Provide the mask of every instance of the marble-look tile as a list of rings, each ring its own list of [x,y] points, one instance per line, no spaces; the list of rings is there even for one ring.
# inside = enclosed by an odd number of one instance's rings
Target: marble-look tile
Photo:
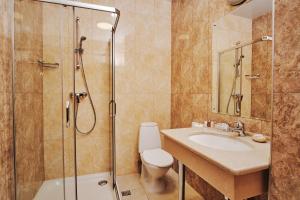
[[[11,38],[7,36],[0,36],[0,38],[3,42],[4,46],[8,47],[7,48],[7,49],[0,52],[0,92],[11,92],[12,90],[12,86],[11,82],[12,76],[12,60],[7,58],[11,58],[13,56],[9,55],[9,51],[12,51],[9,42]],[[5,38],[2,38],[3,37]]]
[[[206,94],[193,94],[192,97],[192,104],[193,110],[192,108],[193,116],[193,121],[202,122],[206,120],[208,116],[207,117],[208,113],[208,95]]]
[[[63,172],[64,172],[63,166],[64,168],[63,161],[63,143],[62,139],[58,140],[52,140],[44,141],[44,159],[45,175],[45,179],[53,179],[62,177],[64,176]]]
[[[295,92],[299,93],[300,91],[300,84],[299,80],[300,76],[300,69],[294,70],[285,70],[288,68],[288,64],[283,64],[275,66],[274,67],[274,92]],[[297,61],[298,63],[300,62],[298,61]]]
[[[110,148],[110,144],[111,143],[107,142],[109,138],[105,137],[88,137],[77,135],[77,154],[78,174],[82,175],[86,174],[90,174],[102,172],[106,172],[110,170],[110,155],[111,153]]]
[[[267,98],[272,98],[266,94],[252,94],[251,97],[251,117],[259,118],[264,119],[266,119],[267,111],[269,111],[265,108],[267,108]]]
[[[179,34],[172,32],[172,45],[171,64],[172,68],[171,69],[171,89],[173,94],[182,92],[181,73],[181,59],[182,57],[180,53],[179,52],[182,48],[181,43],[179,40]]]
[[[187,94],[188,94],[192,93],[194,80],[194,67],[192,59],[184,59],[181,64],[181,68],[180,81],[183,86],[186,86],[181,88],[182,89],[182,93]]]
[[[13,146],[14,142],[13,139],[13,135],[12,110],[13,112],[12,103],[12,57],[13,53],[12,48],[12,44],[13,10],[13,2],[9,1],[0,0],[0,18],[1,16],[0,25],[0,42],[4,48],[1,48],[0,53],[0,117],[0,142],[1,140],[0,149],[0,189],[1,199],[10,200],[14,200],[14,173]]]
[[[299,168],[299,137],[300,133],[299,128],[300,127],[299,122],[299,85],[297,80],[299,68],[299,26],[295,25],[300,23],[298,15],[300,6],[299,2],[294,2],[282,0],[277,0],[275,3],[275,31],[276,35],[275,42],[275,58],[274,81],[274,91],[283,93],[275,93],[274,96],[273,126],[272,143],[272,163],[270,191],[270,199],[278,200],[281,199],[298,199],[300,192],[300,183],[298,178],[300,173]]]
[[[9,93],[0,93],[1,97],[0,96],[1,101],[0,106],[0,114],[1,116],[5,116],[5,119],[4,119],[0,117],[0,122],[1,126],[0,133],[1,133],[0,140],[1,141],[0,148],[0,152],[1,156],[0,161],[0,187],[1,199],[4,198],[2,199],[12,200],[14,196],[13,193],[13,175],[14,171],[13,162],[13,137],[12,114],[12,106],[11,101],[9,102],[3,102],[3,98],[8,98],[6,99],[11,100],[10,96],[12,95]],[[10,111],[4,115],[3,111],[5,112],[7,111],[5,110]]]
[[[192,68],[192,82],[193,80],[192,87],[192,93],[208,93],[210,87],[209,80],[209,69],[208,64],[206,59],[205,59],[200,62],[196,62],[199,63],[199,64]]]
[[[300,123],[299,108],[300,97],[299,93],[281,94],[276,94],[275,92],[274,99],[273,123],[272,146],[272,160],[271,181],[270,198],[275,200],[284,199],[297,199],[300,193],[299,189],[300,187],[300,183],[298,178],[300,174],[299,167],[300,160],[299,157],[299,153],[300,149],[298,144],[300,139]]]
[[[135,1],[129,0],[115,0],[115,5],[121,12],[123,17],[123,13],[127,14],[125,13],[129,12],[135,12],[136,10],[136,6]]]
[[[171,128],[180,128],[182,126],[181,123],[181,109],[180,111],[181,103],[181,94],[172,94],[171,97]]]
[[[17,180],[20,180],[20,183],[26,181],[30,182],[35,181],[40,181],[44,180],[44,162],[43,155],[44,157],[43,142],[43,128],[42,121],[37,119],[42,119],[42,96],[38,94],[16,94],[15,106],[16,116],[15,114],[16,132],[16,166]],[[18,184],[17,187],[18,190]]]
[[[42,10],[40,2],[26,1],[14,1],[15,9],[15,40],[14,42],[16,63],[15,68],[15,124],[16,162],[16,187],[17,199],[32,199],[45,178],[44,175],[44,157],[43,134],[43,83],[41,73],[41,67],[37,64],[37,60],[42,58]]]
[[[272,132],[272,122],[270,121],[261,121],[261,133],[267,135],[267,136],[271,136]]]
[[[296,24],[299,24],[299,17],[298,17],[300,10],[300,1],[295,1],[291,2],[286,0],[275,0],[275,32],[276,36],[275,41],[275,57],[274,59],[275,65],[283,65],[285,70],[289,70],[291,71],[300,69],[299,61],[300,49],[299,43],[300,37],[300,27]]]
[[[12,126],[12,95],[13,94],[9,93],[0,92],[1,96],[0,97],[0,106],[1,104],[0,111],[0,130],[5,130],[10,127]]]
[[[297,137],[300,132],[300,120],[299,116],[300,110],[299,103],[300,97],[299,93],[289,93],[285,94],[281,93],[275,93],[274,96],[274,100],[273,121],[273,131],[277,133],[279,132],[284,135],[293,137]]]
[[[280,1],[276,1],[275,18],[275,28],[276,32],[275,45],[275,59],[274,82],[274,92],[300,92],[300,86],[298,81],[300,67],[299,63],[300,47],[299,38],[300,28],[295,24],[299,24],[299,17],[297,17],[300,8],[299,2],[292,2],[282,1],[278,0]]]
[[[158,123],[161,130],[162,129],[167,129],[171,127],[171,94],[158,94],[154,96],[154,121]]]
[[[179,110],[180,108],[180,115],[181,123],[181,127],[190,127],[193,120],[193,99],[191,94],[183,94],[181,97],[181,102],[182,100]]]

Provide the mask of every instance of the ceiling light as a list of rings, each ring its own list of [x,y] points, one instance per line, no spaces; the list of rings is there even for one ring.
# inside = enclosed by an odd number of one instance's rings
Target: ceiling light
[[[112,28],[112,24],[105,22],[99,22],[98,24],[97,22],[97,27],[100,29],[107,30],[111,30]]]

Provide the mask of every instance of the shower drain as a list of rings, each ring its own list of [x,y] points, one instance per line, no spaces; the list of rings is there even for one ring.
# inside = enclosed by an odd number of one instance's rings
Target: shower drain
[[[130,190],[126,190],[121,192],[122,196],[130,196],[131,195],[131,191]]]
[[[106,180],[102,180],[98,182],[99,187],[100,186],[103,186],[107,184],[109,182]]]

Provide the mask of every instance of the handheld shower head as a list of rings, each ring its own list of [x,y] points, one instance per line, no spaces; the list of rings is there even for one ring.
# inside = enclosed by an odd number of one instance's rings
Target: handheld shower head
[[[86,40],[87,38],[85,36],[81,36],[80,40],[81,42]]]
[[[79,44],[79,51],[80,49],[83,53],[82,45],[84,40],[85,41],[87,38],[85,36],[81,36]]]

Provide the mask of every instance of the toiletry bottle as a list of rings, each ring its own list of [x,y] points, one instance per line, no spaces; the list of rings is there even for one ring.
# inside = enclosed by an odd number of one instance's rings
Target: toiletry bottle
[[[211,127],[211,121],[209,119],[207,122],[207,127]]]

